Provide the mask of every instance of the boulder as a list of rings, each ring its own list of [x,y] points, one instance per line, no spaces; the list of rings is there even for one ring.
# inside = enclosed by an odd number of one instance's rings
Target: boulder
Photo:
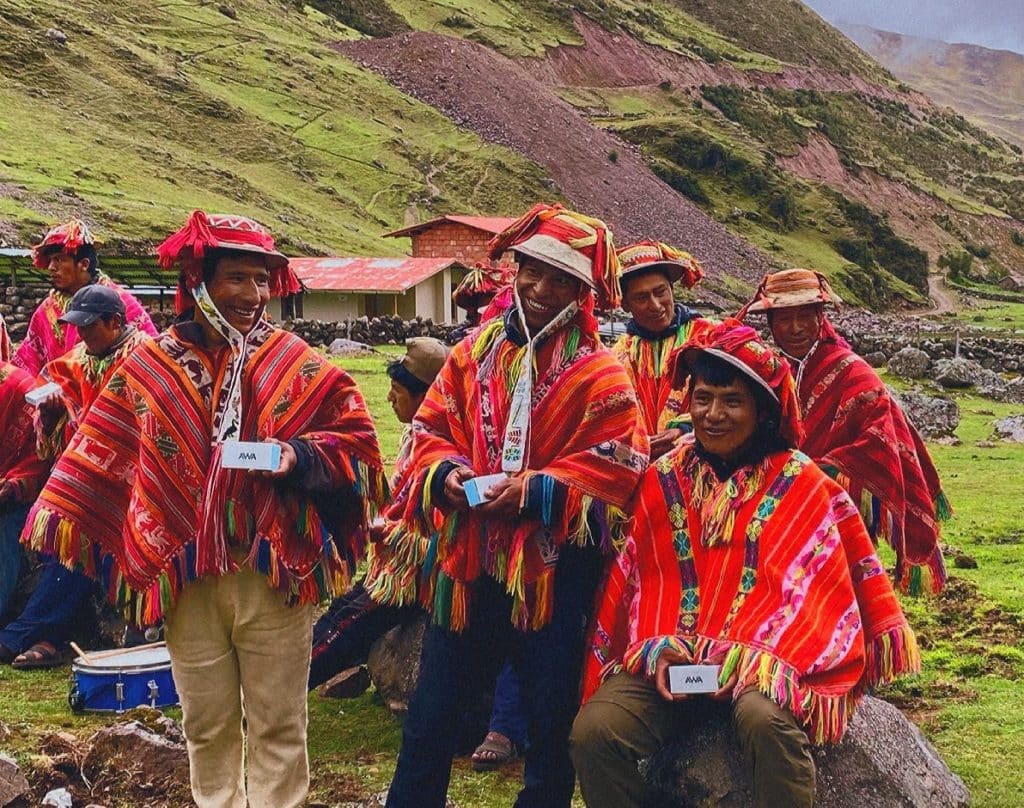
[[[163,719],[169,723],[161,725],[154,721],[150,725],[134,720],[105,727],[96,732],[89,740],[89,750],[81,764],[82,775],[94,782],[106,773],[131,771],[133,782],[147,786],[156,793],[173,793],[188,789],[189,775],[186,749],[177,724],[170,719]]]
[[[895,707],[872,697],[864,698],[841,744],[815,751],[817,777],[816,808],[920,808],[960,808],[969,804],[969,794],[961,779],[952,773],[922,734]],[[646,772],[651,806],[675,805],[696,808],[741,808],[752,804],[749,776],[733,732],[726,706],[708,704],[719,713],[680,735],[680,740],[655,755],[648,763]]]
[[[999,420],[994,423],[995,432],[997,437],[1002,440],[1015,443],[1024,443],[1024,415],[1012,415]]]
[[[327,348],[327,352],[332,355],[339,356],[348,356],[357,355],[375,351],[372,347],[363,343],[348,339],[342,338],[338,338],[333,340]]]
[[[996,400],[1003,400],[1006,394],[1007,382],[997,373],[991,370],[986,369],[982,369],[978,374],[975,380],[975,392],[979,395]]]
[[[933,369],[932,378],[942,387],[948,389],[964,389],[974,386],[984,370],[979,363],[960,357],[936,361]]]
[[[888,368],[891,373],[902,378],[916,379],[925,377],[932,361],[926,352],[912,347],[905,347],[894,354],[888,361]]]
[[[897,393],[892,391],[908,419],[918,430],[924,438],[932,440],[943,438],[955,437],[955,432],[960,420],[960,411],[955,401],[914,392]]]
[[[417,620],[397,626],[375,642],[368,655],[367,666],[371,678],[383,700],[392,712],[403,713],[407,710],[409,699],[415,687],[419,672],[420,654],[424,630],[430,617],[425,615]]]
[[[1024,404],[1024,376],[1019,376],[1006,383],[1002,396],[1000,400],[1005,402],[1019,404]]]
[[[367,690],[371,683],[369,674],[365,666],[361,665],[344,670],[317,688],[318,695],[325,698],[346,699],[356,698]]]
[[[883,368],[887,363],[887,358],[885,353],[881,351],[872,351],[863,357],[870,366],[874,368]]]
[[[0,754],[0,807],[11,805],[17,801],[28,796],[30,790],[28,781],[13,758]]]

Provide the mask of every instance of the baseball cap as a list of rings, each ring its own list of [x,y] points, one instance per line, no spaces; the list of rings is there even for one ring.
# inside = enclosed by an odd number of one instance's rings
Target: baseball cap
[[[121,316],[123,321],[125,314],[125,306],[118,292],[108,286],[97,284],[90,284],[78,290],[72,298],[65,313],[58,318],[58,322],[67,323],[77,326],[89,326],[102,316],[116,314]]]

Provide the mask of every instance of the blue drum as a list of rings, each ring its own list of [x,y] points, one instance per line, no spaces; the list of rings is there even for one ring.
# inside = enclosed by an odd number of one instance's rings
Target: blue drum
[[[150,646],[89,654],[87,659],[79,655],[72,664],[72,678],[68,698],[72,711],[78,713],[88,711],[120,713],[138,706],[163,707],[178,704],[178,697],[171,672],[169,655],[165,645],[161,643]]]

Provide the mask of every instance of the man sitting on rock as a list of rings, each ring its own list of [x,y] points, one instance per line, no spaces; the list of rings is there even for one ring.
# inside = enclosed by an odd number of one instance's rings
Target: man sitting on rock
[[[125,304],[125,324],[133,326],[149,335],[156,335],[156,330],[147,312],[135,298],[100,271],[93,235],[84,222],[74,219],[50,229],[41,242],[33,247],[33,265],[48,271],[53,288],[33,313],[26,335],[12,361],[36,377],[47,363],[66,354],[79,340],[77,329],[73,323],[60,321],[72,297],[80,289],[93,283],[115,289]]]
[[[631,315],[626,332],[611,349],[626,369],[634,386],[650,438],[652,460],[668,452],[689,429],[689,417],[682,405],[683,391],[672,383],[676,352],[688,341],[714,324],[673,299],[673,285],[679,283],[685,288],[693,288],[703,276],[703,269],[693,256],[662,243],[643,241],[618,249],[623,308]]]
[[[645,789],[637,765],[682,732],[697,714],[694,703],[709,699],[731,703],[733,725],[751,772],[754,803],[761,808],[799,808],[813,805],[816,779],[810,744],[838,742],[865,689],[920,667],[916,643],[860,518],[849,496],[796,447],[801,435],[793,382],[788,366],[748,328],[731,319],[684,351],[680,376],[689,371],[688,398],[694,433],[646,472],[636,498],[630,532],[603,594],[585,680],[585,694],[592,694],[575,721],[570,745],[584,800],[590,808],[639,808]],[[670,665],[718,664],[717,690],[708,696],[679,694],[670,689]]]
[[[797,391],[806,437],[799,447],[847,490],[858,507],[873,539],[884,536],[896,551],[896,579],[901,590],[912,593],[940,591],[947,577],[939,542],[940,522],[951,514],[935,467],[920,436],[875,371],[853,351],[825,316],[825,306],[841,302],[822,275],[805,269],[790,269],[766,275],[753,298],[738,317],[765,312],[774,342],[796,368]]]
[[[107,382],[125,360],[148,335],[125,322],[125,306],[119,294],[109,286],[90,284],[76,291],[59,323],[76,327],[81,341],[64,356],[47,364],[41,375],[40,382],[54,382],[60,389],[39,402],[35,417],[37,455],[50,463],[61,455]],[[56,667],[65,661],[60,646],[66,641],[72,621],[79,616],[93,589],[93,581],[81,572],[67,568],[51,558],[44,565],[39,579],[20,615],[0,632],[0,661],[11,661],[12,667],[20,669]]]

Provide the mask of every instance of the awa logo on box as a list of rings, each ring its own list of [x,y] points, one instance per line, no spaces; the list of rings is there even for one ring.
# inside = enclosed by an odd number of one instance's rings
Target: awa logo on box
[[[280,446],[275,443],[252,442],[229,440],[223,443],[222,466],[226,468],[268,471],[274,471],[279,468],[281,455]]]

